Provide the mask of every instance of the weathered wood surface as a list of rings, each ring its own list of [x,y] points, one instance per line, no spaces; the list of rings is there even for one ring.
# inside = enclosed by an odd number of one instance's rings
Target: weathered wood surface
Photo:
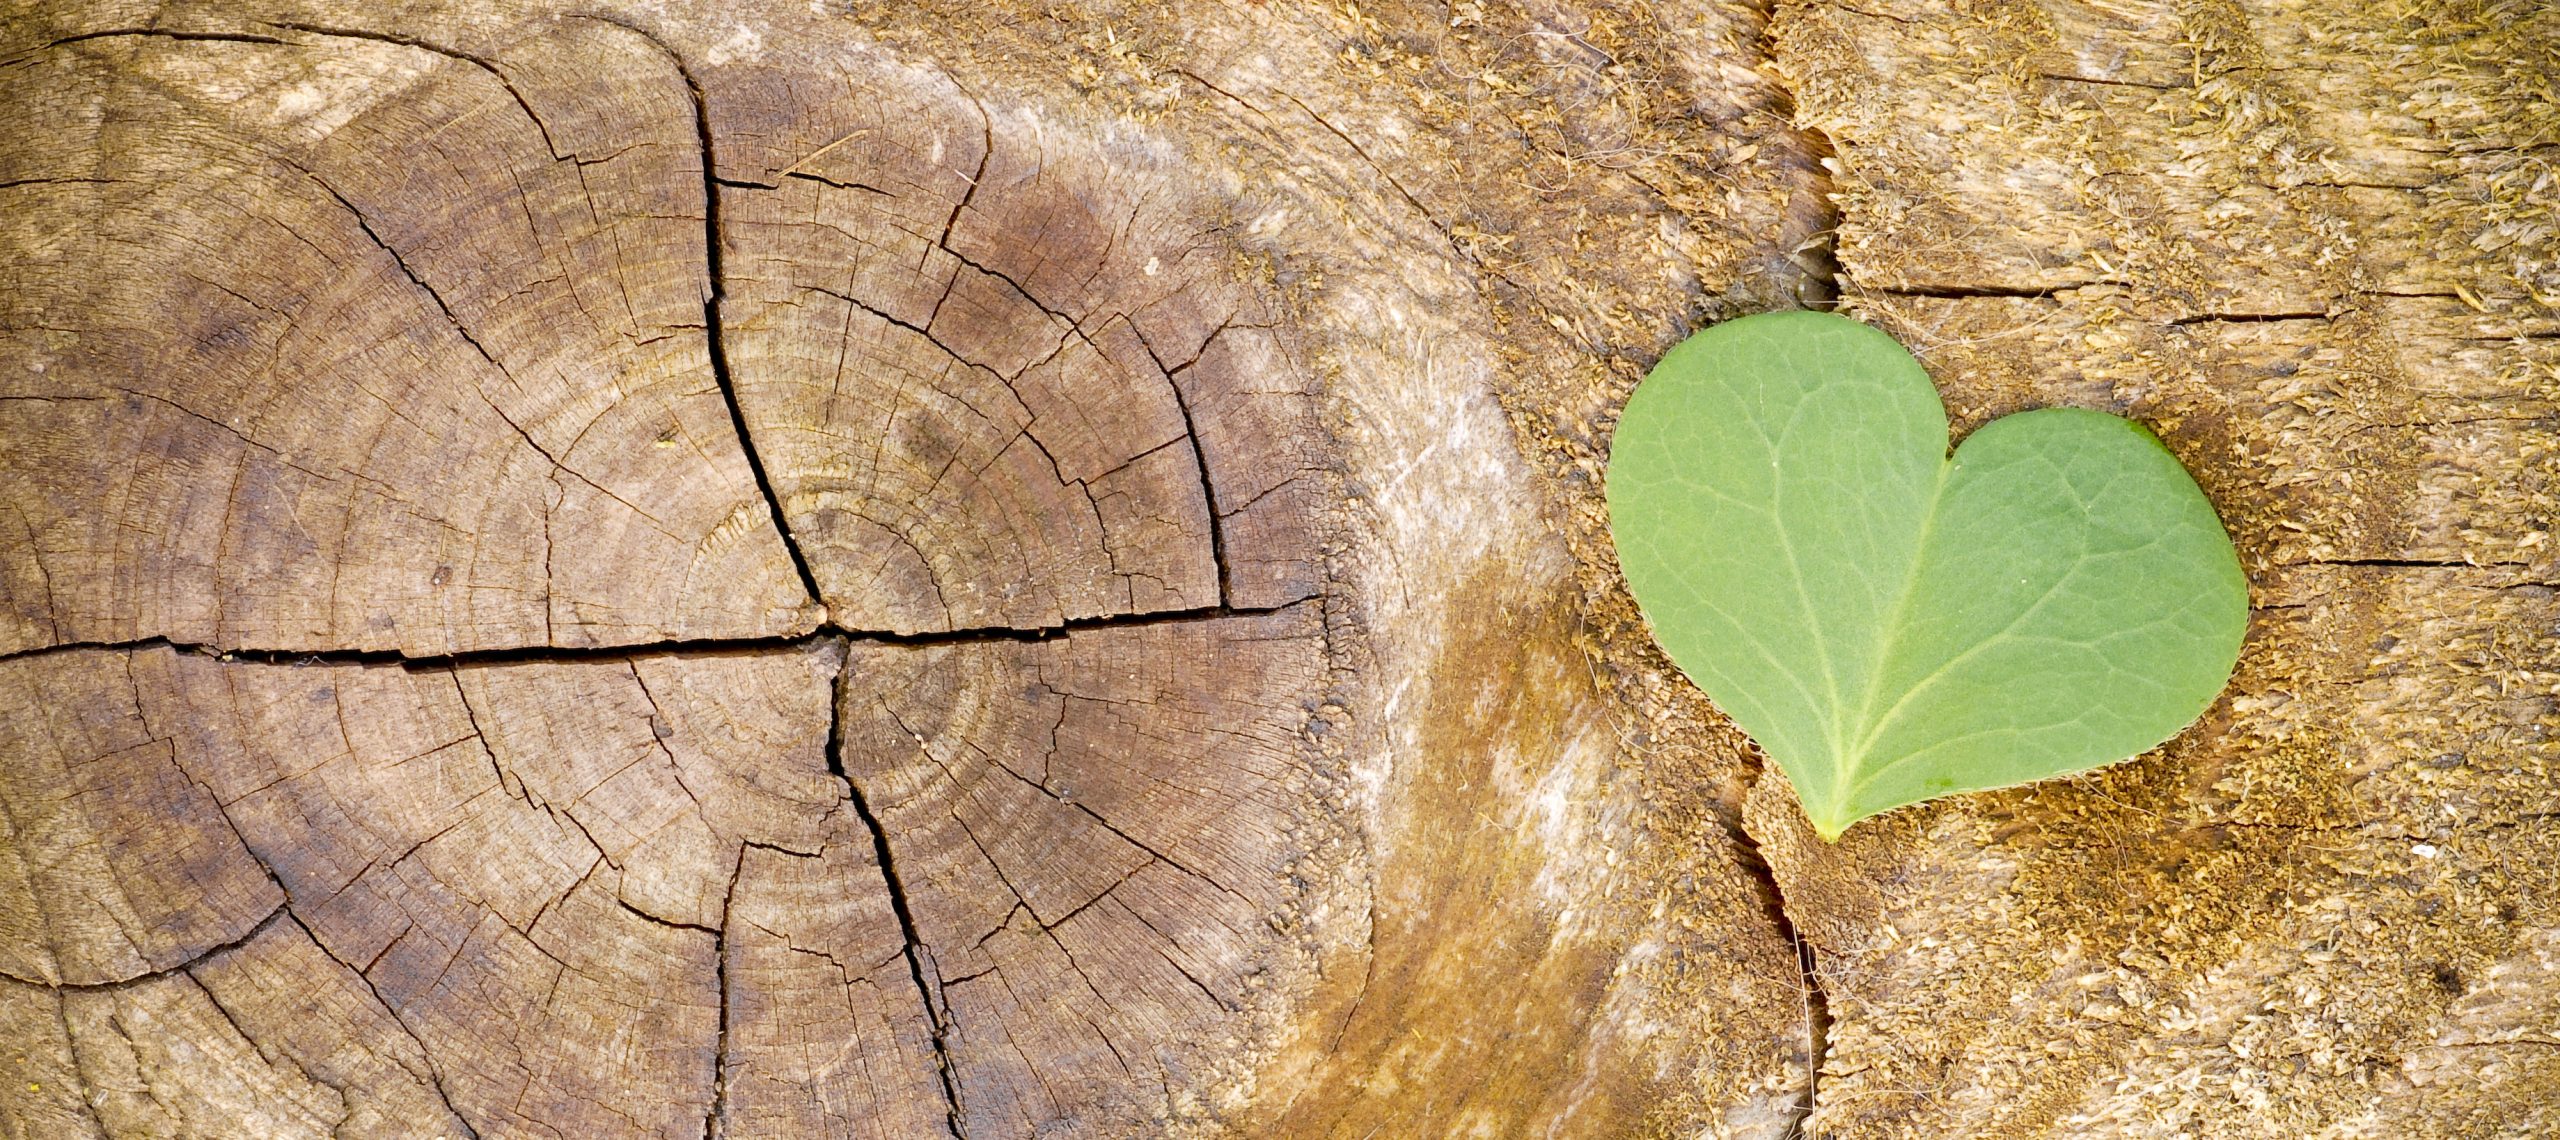
[[[2560,562],[2550,538],[2560,507],[2560,135],[2550,79],[2560,67],[2560,11],[2546,4],[1993,5],[1952,16],[1924,4],[1785,12],[1774,35],[1804,118],[1839,148],[1844,293],[1923,349],[1964,425],[2031,403],[2087,403],[2140,415],[2197,471],[2237,538],[2259,604],[2236,681],[2205,721],[2155,755],[2088,779],[1908,813],[1823,850],[1765,793],[1752,806],[1798,925],[1817,945],[1834,1018],[1819,1121],[1840,1135],[2541,1136],[2560,1131],[2560,913],[2552,909],[2560,871]]]
[[[1571,560],[1494,397],[1510,350],[1473,236],[1458,243],[1363,148],[1383,111],[1423,162],[1508,171],[1516,141],[1440,152],[1432,115],[1480,111],[1345,70],[1311,83],[1298,66],[1388,33],[1348,14],[1211,11],[1022,26],[1005,13],[896,10],[877,25],[796,5],[666,14],[71,5],[19,14],[8,31],[9,91],[34,121],[9,150],[9,495],[7,736],[9,1119],[17,1134],[923,1136],[1615,1132],[1696,1125],[1769,1133],[1800,1107],[1809,1055],[1796,960],[1712,812],[1666,843],[1644,827],[1644,773],[1578,639]],[[1820,222],[1812,201],[1734,200],[1788,226],[1660,239],[1668,214],[1625,172],[1605,183],[1659,343],[1714,290],[1776,288],[1764,266]],[[1765,82],[1740,64],[1650,108],[1665,131],[1712,107],[1773,138],[1769,171],[1805,171]],[[1525,77],[1549,66],[1500,26],[1450,30],[1433,34]],[[1664,784],[1735,819],[1740,756],[1675,747],[1721,782]],[[1741,18],[1691,34],[1691,50],[1738,52],[1757,25]],[[1564,236],[1515,184],[1510,215]]]
[[[350,6],[99,2],[25,5],[0,18],[0,245],[0,1063],[0,1136],[65,1136],[2540,1136],[2560,1128],[2560,586],[2554,551],[2560,19],[2536,4],[2246,3],[1191,5]],[[1611,564],[1598,493],[1613,410],[1656,355],[1700,320],[1837,298],[1920,348],[1963,425],[2037,403],[2108,407],[2158,425],[2232,523],[2261,603],[2238,681],[2201,725],[2155,755],[2092,777],[1896,812],[1824,847],[1731,729],[1651,648]]]

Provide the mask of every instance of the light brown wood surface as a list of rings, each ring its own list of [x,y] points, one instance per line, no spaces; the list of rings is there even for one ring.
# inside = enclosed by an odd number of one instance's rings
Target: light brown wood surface
[[[0,684],[0,1137],[62,1137],[2536,1137],[2560,1131],[2560,431],[2560,16],[2539,3],[2008,0],[1980,3],[607,5],[84,2],[0,11]],[[1897,811],[1822,845],[1744,740],[1653,649],[1614,569],[1600,497],[1614,409],[1663,349],[1708,320],[1835,303],[1918,350],[1964,430],[2016,408],[2069,403],[2140,417],[2194,470],[2235,534],[2258,602],[2238,678],[2205,720],[2160,751],[2095,775]]]

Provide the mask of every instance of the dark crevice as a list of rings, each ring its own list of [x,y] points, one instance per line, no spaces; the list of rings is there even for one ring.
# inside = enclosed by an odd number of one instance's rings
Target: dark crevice
[[[36,185],[100,185],[115,184],[122,180],[111,178],[87,177],[31,177],[11,180],[0,181],[0,190]],[[20,398],[47,398],[43,397],[15,397]]]
[[[81,651],[129,651],[165,648],[181,653],[271,665],[397,665],[419,669],[530,663],[621,662],[644,656],[668,655],[698,657],[758,654],[804,648],[831,636],[893,645],[939,645],[993,642],[1040,642],[1088,631],[1269,615],[1322,600],[1321,594],[1267,607],[1210,606],[1136,614],[1115,614],[1069,619],[1053,625],[1022,627],[970,627],[946,631],[909,633],[854,629],[828,624],[802,635],[683,639],[596,646],[526,646],[412,655],[396,650],[300,649],[222,646],[158,636],[113,641],[95,640],[66,642],[0,654],[0,662]]]
[[[2478,563],[2460,560],[2441,560],[2374,558],[2339,558],[2335,559],[2311,559],[2286,564],[2292,566],[2354,567],[2398,569],[2489,569],[2503,567],[2521,567],[2529,564],[2521,562],[2496,562]]]
[[[826,756],[830,773],[843,783],[855,812],[870,833],[877,863],[904,940],[904,956],[929,1024],[939,1078],[946,1101],[946,1122],[950,1137],[966,1140],[957,1075],[949,1050],[947,1012],[926,979],[923,943],[883,824],[857,782],[853,781],[843,762],[843,715],[852,668],[849,660],[840,666],[835,680]]]
[[[1837,145],[1828,133],[1801,117],[1795,91],[1787,85],[1778,63],[1772,28],[1775,0],[1749,0],[1745,5],[1754,31],[1749,51],[1759,59],[1758,69],[1766,79],[1761,109],[1776,122],[1766,136],[1781,146],[1791,141],[1797,153],[1793,157],[1806,180],[1804,186],[1780,186],[1790,205],[1799,191],[1807,194],[1811,214],[1820,224],[1780,251],[1798,274],[1782,282],[1801,307],[1826,311],[1838,309],[1843,274],[1837,257],[1840,219],[1834,174]],[[1637,180],[1668,205],[1672,196],[1640,176]]]
[[[721,930],[699,924],[661,917],[633,904],[617,894],[613,900],[619,909],[652,924],[666,928],[711,936],[716,940],[721,937]],[[586,832],[584,825],[563,813],[564,818],[586,835],[591,846],[597,845],[592,835]],[[609,858],[603,858],[599,847],[601,864],[618,873],[623,868]]]
[[[1196,73],[1178,65],[1171,68],[1172,73],[1190,81],[1250,112],[1256,117],[1267,121],[1269,117],[1266,111]]]
[[[944,245],[942,251],[950,256],[962,266],[1002,282],[1011,287],[1027,301],[1051,318],[1067,326],[1071,330],[1082,330],[1082,321],[1070,313],[1054,308],[1031,291],[1024,282],[1009,274],[984,265],[969,256]],[[952,281],[946,285],[945,301],[958,279],[956,273]],[[937,302],[936,313],[941,305]]]
[[[567,160],[572,157],[560,151],[547,126],[514,84],[492,61],[451,47],[414,38],[367,30],[290,22],[271,22],[269,26],[325,37],[352,39],[395,45],[428,52],[476,67],[496,80],[508,93],[542,136],[547,150],[555,160]]]
[[[375,245],[391,257],[397,269],[434,303],[452,328],[488,363],[512,379],[506,368],[471,332],[439,291],[427,282],[407,261],[404,255],[374,229],[368,216],[334,186],[314,172],[304,169],[304,174],[341,206]],[[509,419],[508,423],[522,435],[524,430]],[[527,442],[540,451],[541,447],[527,436]],[[552,459],[548,452],[544,450],[545,459]]]
[[[1270,615],[1320,600],[1321,594],[1271,606],[1209,606],[1135,614],[1121,614],[1069,619],[1053,625],[1026,627],[977,627],[941,632],[898,633],[882,631],[861,631],[830,627],[832,633],[863,641],[903,645],[933,645],[994,641],[1041,642],[1089,630],[1130,628],[1209,620]]]
[[[1742,818],[1729,822],[1736,864],[1744,871],[1769,923],[1794,951],[1797,982],[1801,994],[1806,1065],[1803,1091],[1788,1111],[1784,1140],[1810,1137],[1833,1020],[1814,945],[1803,937],[1788,909],[1784,889],[1764,851]],[[1849,277],[1838,255],[1838,236],[1844,223],[1833,172],[1845,169],[1835,141],[1825,132],[1804,122],[1797,93],[1778,71],[1771,79],[1781,105],[1778,110],[1792,126],[1815,178],[1815,197],[1823,224],[1815,237],[1794,251],[1794,262],[1806,277],[1795,286],[1799,297],[1810,307],[1837,309]],[[1776,55],[1764,14],[1762,28],[1754,47],[1763,60],[1774,62]],[[1763,756],[1753,781],[1765,774],[1767,762]]]
[[[823,603],[825,599],[808,559],[791,529],[773,484],[752,438],[728,363],[720,312],[721,297],[716,253],[711,258],[714,265],[713,286],[705,304],[709,353],[714,377],[726,405],[743,454],[757,488],[766,505],[770,519],[788,553],[798,577],[813,603]],[[719,245],[715,219],[707,245],[715,251]],[[717,187],[707,187],[708,201],[716,199]],[[716,216],[716,208],[705,211]]]
[[[2121,284],[2103,279],[2081,279],[2040,287],[1992,285],[1924,285],[1872,288],[1866,291],[1880,296],[1951,300],[1991,298],[2024,299],[2050,298],[2059,293],[2102,284]]]
[[[2206,323],[2272,323],[2329,319],[2330,313],[2321,311],[2262,313],[2197,313],[2171,319],[2168,323],[2173,326],[2185,326]]]
[[[1799,125],[1794,130],[1805,153],[1806,164],[1814,181],[1813,191],[1822,219],[1821,227],[1787,254],[1802,275],[1795,287],[1797,298],[1808,307],[1825,310],[1837,310],[1841,294],[1842,271],[1838,256],[1840,218],[1831,166],[1836,160],[1836,146],[1828,134],[1814,127]],[[1782,90],[1791,120],[1793,115],[1793,92]],[[1766,53],[1765,31],[1762,48]]]
[[[622,661],[642,655],[669,654],[706,656],[752,654],[807,646],[819,637],[816,633],[794,637],[754,637],[727,639],[676,639],[634,644],[580,647],[530,646],[412,655],[393,650],[306,650],[219,646],[156,636],[128,640],[70,642],[0,655],[0,662],[83,650],[126,651],[165,648],[182,653],[272,665],[398,665],[420,669],[436,669],[464,665]]]
[[[686,85],[692,101],[704,183],[705,253],[709,287],[704,306],[708,355],[716,382],[729,411],[739,444],[770,517],[812,602],[823,604],[825,599],[810,563],[788,523],[787,516],[750,433],[728,358],[722,309],[725,292],[720,204],[722,189],[715,175],[714,146],[704,92],[682,60],[662,43],[640,33],[665,51]]]
[[[181,31],[152,28],[127,28],[103,30],[77,34],[48,42],[37,50],[51,50],[75,43],[108,38],[127,37],[145,37],[194,42],[230,42],[280,46],[286,42],[278,38],[245,33],[223,32]]]
[[[961,92],[969,97],[981,116],[982,124],[982,151],[975,173],[969,177],[967,186],[960,201],[955,204],[937,241],[937,246],[957,257],[950,244],[957,222],[970,205],[991,163],[993,147],[992,118],[983,100],[962,86]],[[959,87],[957,79],[950,79],[954,86]]]
[[[1168,368],[1153,346],[1132,322],[1129,327],[1143,349],[1165,377],[1181,417],[1207,510],[1211,553],[1218,580],[1218,599],[1223,604],[1233,597],[1230,563],[1224,540],[1224,519],[1202,446],[1199,428],[1178,374],[1195,364],[1228,326],[1222,325],[1204,341],[1200,353],[1182,364]]]
[[[712,1063],[712,1096],[704,1127],[704,1140],[715,1140],[720,1134],[725,1108],[730,1028],[730,996],[728,983],[726,929],[730,923],[735,893],[743,871],[746,847],[741,844],[728,888],[724,893],[720,929],[714,933],[715,992],[717,1005],[717,1026]]]
[[[810,173],[795,170],[784,173],[781,177],[808,181],[834,188],[860,191],[885,197],[896,197],[892,192],[862,183],[845,182]],[[719,185],[732,185],[741,188],[777,188],[773,187],[757,187],[752,184],[733,183],[722,179]]]
[[[1790,1110],[1788,1127],[1782,1135],[1789,1140],[1811,1136],[1810,1119],[1817,1104],[1822,1068],[1828,1052],[1828,1039],[1833,1021],[1813,944],[1802,936],[1788,912],[1782,887],[1763,850],[1745,825],[1732,826],[1737,863],[1752,877],[1752,885],[1762,905],[1764,914],[1795,952],[1800,990],[1803,996],[1806,1054],[1806,1078],[1802,1095]]]
[[[686,87],[691,103],[703,182],[704,252],[708,285],[703,307],[707,350],[715,382],[728,409],[740,448],[771,520],[813,605],[826,602],[810,563],[791,528],[782,505],[752,437],[739,397],[728,357],[722,313],[725,285],[720,207],[723,182],[716,174],[715,147],[705,92],[685,61],[672,47],[644,28],[604,15],[580,15],[585,18],[622,29],[649,43],[666,57]]]
[[[109,981],[89,983],[49,982],[0,971],[0,979],[57,992],[111,992],[133,988],[174,976],[224,953],[238,949],[256,938],[277,922],[287,917],[288,903],[280,900],[271,911],[239,936],[211,946],[172,965]]]

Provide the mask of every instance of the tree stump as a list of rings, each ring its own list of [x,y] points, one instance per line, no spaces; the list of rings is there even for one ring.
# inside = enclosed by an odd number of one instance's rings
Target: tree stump
[[[2541,1136],[2560,1128],[2560,559],[2550,542],[2560,450],[2560,17],[2543,5],[2007,0],[1976,4],[1083,5],[159,3],[37,2],[0,17],[0,72],[19,126],[0,149],[0,786],[0,1137]],[[1614,569],[1599,492],[1614,411],[1655,357],[1703,321],[1835,302],[1915,346],[1963,429],[2030,405],[2098,406],[2149,422],[2198,476],[2236,535],[2258,602],[2238,679],[2202,722],[2156,753],[2094,775],[1899,810],[1822,845],[1744,739],[1653,649]]]

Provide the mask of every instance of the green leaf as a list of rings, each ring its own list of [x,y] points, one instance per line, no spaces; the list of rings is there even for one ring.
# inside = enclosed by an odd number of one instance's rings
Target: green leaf
[[[2053,408],[2010,415],[1976,431],[1948,458],[1948,423],[1934,386],[1915,360],[1887,334],[1837,315],[1794,311],[1738,319],[1701,332],[1670,351],[1630,399],[1616,433],[1607,481],[1611,526],[1627,581],[1666,653],[1788,774],[1816,830],[1828,841],[1858,820],[1909,802],[2087,770],[2149,750],[2192,722],[2221,690],[2236,662],[2248,610],[2246,582],[2227,534],[2195,482],[2147,428],[2103,412]]]

